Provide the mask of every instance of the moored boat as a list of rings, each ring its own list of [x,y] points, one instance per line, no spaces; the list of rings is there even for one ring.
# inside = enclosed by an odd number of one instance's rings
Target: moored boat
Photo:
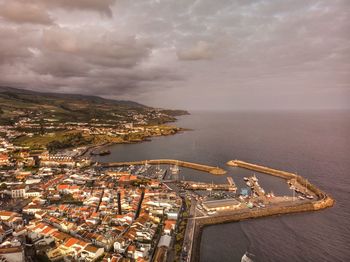
[[[242,256],[241,261],[242,262],[253,262],[253,259],[252,258],[254,255],[248,252],[244,252],[246,253]]]

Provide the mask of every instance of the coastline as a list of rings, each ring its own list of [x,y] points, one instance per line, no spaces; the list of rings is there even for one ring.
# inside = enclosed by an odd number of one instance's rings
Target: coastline
[[[194,262],[200,261],[200,248],[203,229],[207,226],[226,223],[230,223],[270,216],[275,216],[295,213],[317,211],[331,207],[335,204],[335,200],[329,195],[322,191],[314,185],[310,183],[304,178],[298,175],[291,173],[266,167],[253,164],[238,160],[232,160],[227,162],[227,165],[262,172],[265,174],[283,178],[287,180],[293,178],[303,185],[309,190],[316,195],[318,199],[300,203],[286,203],[288,205],[267,207],[263,209],[251,210],[245,210],[233,211],[230,213],[210,217],[195,219],[195,225],[193,230],[192,247],[191,257],[190,257],[189,261]]]
[[[228,214],[224,216],[220,216],[206,219],[200,219],[196,220],[196,225],[194,229],[192,248],[192,255],[190,261],[192,262],[196,262],[200,261],[200,248],[202,236],[203,231],[205,227],[215,225],[238,222],[246,220],[283,215],[300,213],[303,212],[319,211],[333,206],[335,200],[329,197],[325,199],[318,201],[311,201],[308,203],[300,203],[284,207],[269,207],[264,210],[248,210],[244,212]]]
[[[189,223],[187,225],[186,232],[193,232],[188,234],[183,243],[190,243],[189,252],[188,261],[196,262],[200,260],[200,248],[203,229],[207,226],[236,222],[264,217],[290,214],[295,213],[317,211],[334,206],[335,201],[331,196],[322,191],[314,185],[309,182],[304,178],[298,175],[284,171],[270,168],[238,160],[227,161],[227,165],[256,171],[287,180],[294,179],[307,190],[313,194],[316,198],[304,200],[302,202],[291,200],[273,203],[263,208],[257,209],[242,208],[238,210],[229,211],[218,213],[214,215],[197,217],[195,212],[188,217]],[[147,163],[152,165],[163,164],[177,165],[207,172],[213,175],[218,175],[212,170],[220,168],[201,164],[188,162],[172,159],[151,159],[153,160],[134,161],[124,162],[96,163],[102,167],[116,167],[132,165],[143,165]],[[226,174],[223,171],[221,175]]]
[[[80,157],[91,158],[90,152],[92,152],[96,150],[99,151],[106,149],[106,148],[114,145],[123,144],[135,144],[147,142],[151,142],[153,137],[158,137],[174,135],[188,131],[191,131],[192,129],[177,127],[170,129],[174,131],[175,132],[170,132],[165,134],[153,135],[147,135],[140,139],[128,140],[129,141],[124,140],[118,141],[112,141],[114,142],[107,141],[101,144],[94,144],[88,145],[86,149],[80,154],[77,156]]]

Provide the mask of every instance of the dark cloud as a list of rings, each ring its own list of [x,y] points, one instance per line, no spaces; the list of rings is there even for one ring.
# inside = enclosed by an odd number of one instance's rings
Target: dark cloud
[[[330,107],[346,107],[345,98],[350,96],[350,77],[349,36],[350,2],[346,0],[288,0],[282,1],[264,0],[191,0],[163,1],[147,0],[143,1],[113,0],[0,0],[0,15],[1,19],[0,34],[0,84],[65,92],[73,92],[130,98],[142,98],[145,102],[158,106],[205,108],[209,105],[216,108],[272,107],[276,98],[289,100],[288,107],[321,107],[320,100]],[[220,101],[217,105],[211,101]]]

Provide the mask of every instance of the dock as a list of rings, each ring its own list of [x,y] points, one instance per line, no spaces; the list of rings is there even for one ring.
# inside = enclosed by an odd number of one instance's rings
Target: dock
[[[304,187],[306,191],[311,193],[315,195],[319,199],[323,199],[331,197],[318,188],[303,177],[294,173],[279,170],[263,166],[250,163],[239,160],[231,160],[227,162],[227,165],[234,167],[238,167],[253,171],[255,171],[269,175],[270,175],[282,178],[286,180],[291,180],[298,184],[298,187]]]
[[[232,177],[227,177],[227,180],[230,186],[231,184],[231,186],[235,185]]]
[[[181,183],[186,190],[197,190],[222,191],[234,191],[234,193],[237,189],[237,188],[234,183],[232,184],[217,184],[198,182],[186,181],[182,181]]]
[[[137,161],[121,162],[99,163],[97,163],[97,166],[104,167],[116,167],[134,165],[143,165],[147,164],[156,165],[160,165],[164,164],[169,165],[175,165],[200,171],[207,172],[213,175],[224,175],[228,172],[224,170],[224,169],[207,165],[190,162],[178,160],[170,159],[157,159],[153,160],[145,160]]]
[[[195,217],[192,219],[195,220],[194,231],[192,239],[193,240],[191,254],[187,261],[196,262],[200,260],[200,249],[201,235],[204,227],[217,224],[235,222],[244,220],[270,216],[294,213],[316,211],[328,208],[334,205],[335,201],[332,197],[321,190],[304,178],[296,174],[246,162],[238,160],[232,160],[226,163],[230,166],[238,167],[282,178],[294,185],[298,190],[307,192],[315,196],[317,196],[311,200],[295,201],[286,201],[279,203],[274,203],[263,208],[251,209],[240,209],[211,216]],[[255,182],[251,177],[248,181],[252,183]],[[259,191],[259,187],[257,187],[255,191]]]

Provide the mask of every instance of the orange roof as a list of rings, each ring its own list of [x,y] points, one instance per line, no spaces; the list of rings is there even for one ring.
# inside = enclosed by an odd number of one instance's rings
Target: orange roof
[[[55,229],[49,226],[45,228],[41,233],[43,234],[47,234],[51,231]]]
[[[137,248],[133,245],[131,245],[128,247],[128,251],[135,251],[136,249]]]
[[[69,247],[70,247],[79,242],[79,240],[75,238],[71,238],[69,239],[65,242],[64,246]]]
[[[57,186],[57,189],[60,190],[64,190],[69,188],[69,185],[63,184],[61,184]]]
[[[0,216],[8,216],[9,217],[17,214],[18,213],[7,211],[0,211]]]

